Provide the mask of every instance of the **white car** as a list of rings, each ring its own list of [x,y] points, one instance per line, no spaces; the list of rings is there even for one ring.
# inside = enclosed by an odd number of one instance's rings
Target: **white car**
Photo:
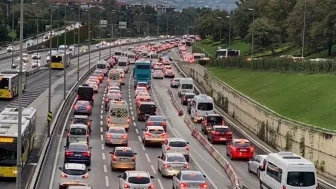
[[[32,68],[36,68],[41,66],[41,60],[35,59],[36,60],[32,60],[32,65],[31,66]]]
[[[96,93],[98,93],[99,87],[96,82],[92,82],[91,81],[87,82],[88,85],[94,89],[92,90]]]
[[[178,153],[183,154],[187,161],[189,161],[189,149],[188,144],[189,144],[185,139],[181,138],[167,138],[162,145],[162,153]]]
[[[153,76],[153,79],[163,79],[164,78],[164,74],[163,74],[162,70],[154,70],[153,74],[152,78]]]
[[[59,167],[59,169],[61,172],[61,176],[59,186],[59,188],[66,188],[69,184],[70,183],[89,184],[89,176],[88,172],[91,171],[85,164],[73,163],[66,163],[65,162],[64,167]]]
[[[190,167],[188,163],[183,155],[178,153],[164,153],[163,155],[158,157],[158,170],[161,174],[163,176],[171,176],[175,175],[181,170],[189,170]]]
[[[30,57],[34,60],[40,60],[41,58],[41,57],[40,53],[35,53]]]
[[[11,52],[15,51],[15,50],[14,46],[8,46],[7,48],[7,52]]]
[[[119,181],[119,189],[140,189],[144,188],[149,189],[154,189],[154,186],[151,180],[155,178],[148,173],[149,172],[143,171],[126,171],[122,174],[124,175],[118,175]]]
[[[209,184],[208,184],[205,179],[207,177],[204,175],[199,171],[186,170],[182,170],[175,175],[173,177],[173,184],[172,188],[175,189],[209,189]]]
[[[257,174],[257,175],[259,179],[259,168],[262,164],[263,166],[264,159],[268,156],[266,155],[257,155],[252,158],[254,159],[251,159],[248,163],[248,172]]]
[[[163,141],[165,141],[167,137],[167,135],[163,127],[161,126],[148,126],[144,129],[143,130],[143,137],[142,141],[145,147],[146,146],[149,144],[159,144],[161,145]]]

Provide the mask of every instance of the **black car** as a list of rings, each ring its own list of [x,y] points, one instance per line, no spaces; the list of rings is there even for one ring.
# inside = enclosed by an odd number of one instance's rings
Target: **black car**
[[[64,161],[66,163],[81,163],[85,164],[89,166],[91,165],[91,147],[87,146],[89,145],[85,143],[70,143],[69,146],[65,146]]]
[[[183,105],[187,105],[189,101],[191,101],[195,95],[194,93],[185,93],[185,94],[181,96],[181,104]]]
[[[77,100],[80,100],[89,101],[93,107],[94,99],[94,92],[93,88],[86,84],[84,84],[80,86],[77,89]]]
[[[145,102],[140,102],[139,106],[138,107],[137,116],[137,120],[140,121],[146,121],[147,118],[152,115],[156,115],[156,110],[157,108],[153,101],[149,102],[147,102],[143,101]]]

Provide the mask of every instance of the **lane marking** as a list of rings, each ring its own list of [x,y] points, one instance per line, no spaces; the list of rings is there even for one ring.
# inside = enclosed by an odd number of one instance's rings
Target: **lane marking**
[[[130,106],[130,110],[132,110],[132,106]]]
[[[152,170],[154,174],[158,174],[157,173],[153,165],[150,165]]]
[[[142,149],[145,151],[146,150],[143,144],[141,144]],[[140,137],[139,135],[138,137]]]
[[[133,122],[135,119],[133,115],[132,118]]]
[[[104,167],[104,172],[107,173],[107,168],[105,164],[104,163],[103,169]]]
[[[100,125],[103,125],[103,121],[100,121]]]
[[[133,115],[133,111],[131,111],[132,116]]]
[[[132,105],[131,101],[130,103],[129,103],[131,107]]]
[[[137,128],[135,130],[138,135],[139,133],[139,132]]]
[[[103,142],[103,135],[101,135],[101,139]]]
[[[100,118],[103,119],[103,115],[101,115]]]
[[[161,189],[164,189],[164,187],[160,179],[157,179],[157,181]]]
[[[101,114],[105,113],[103,111],[103,110],[101,110]]]
[[[140,136],[138,136],[138,139],[141,143],[142,141],[142,140]]]
[[[107,187],[109,187],[109,183],[108,176],[105,176],[105,183]]]
[[[145,155],[147,159],[148,162],[152,162],[151,161],[147,153],[145,153]]]
[[[105,160],[106,159],[105,154],[106,153],[102,153],[102,159]]]
[[[103,128],[101,127],[100,127],[100,132],[104,133],[103,132]]]
[[[136,122],[133,122],[133,126],[136,127]]]
[[[101,107],[103,110],[104,106],[103,103],[102,103]]]
[[[101,144],[102,151],[103,150],[104,150],[105,145],[103,144]]]

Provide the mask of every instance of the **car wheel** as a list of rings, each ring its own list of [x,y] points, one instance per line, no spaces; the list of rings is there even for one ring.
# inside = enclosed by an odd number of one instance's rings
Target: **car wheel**
[[[248,164],[248,172],[251,173],[250,164]]]

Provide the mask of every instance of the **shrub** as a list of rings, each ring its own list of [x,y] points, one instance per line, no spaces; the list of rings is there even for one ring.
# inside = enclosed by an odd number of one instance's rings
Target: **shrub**
[[[210,61],[207,60],[200,60],[198,61],[200,65],[204,66],[205,65]]]

